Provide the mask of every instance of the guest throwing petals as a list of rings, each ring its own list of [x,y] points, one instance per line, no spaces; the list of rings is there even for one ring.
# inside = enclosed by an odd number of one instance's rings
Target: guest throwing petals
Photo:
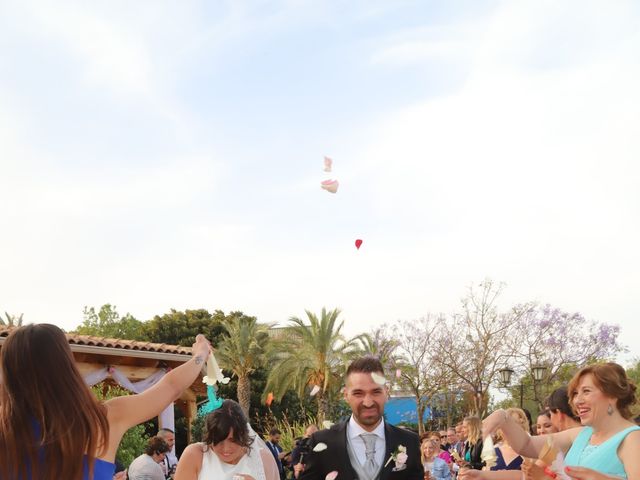
[[[565,455],[566,473],[570,478],[584,480],[600,480],[619,478],[634,480],[640,478],[640,428],[631,421],[631,412],[630,407],[636,403],[636,387],[628,378],[625,371],[620,365],[613,363],[601,363],[587,366],[578,372],[571,381],[568,388],[571,406],[579,415],[583,428],[575,428],[552,434],[532,437],[525,434],[503,410],[498,410],[484,420],[484,430],[487,434],[500,428],[516,452],[526,457],[538,458],[550,438],[554,447]]]
[[[192,350],[192,359],[164,376],[157,384],[140,394],[114,398],[104,403],[98,402],[80,375],[65,335],[59,327],[47,324],[31,324],[14,329],[3,344],[0,356],[3,384],[0,390],[0,479],[75,480],[113,480],[115,455],[122,436],[128,429],[157,415],[191,385],[199,374],[210,349],[209,342],[199,334]]]

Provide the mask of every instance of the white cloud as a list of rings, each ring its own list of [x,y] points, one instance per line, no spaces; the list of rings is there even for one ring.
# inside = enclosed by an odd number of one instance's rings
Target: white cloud
[[[63,5],[51,2],[25,2],[23,6],[31,34],[39,36],[53,46],[58,45],[66,49],[83,64],[85,80],[91,84],[112,89],[116,92],[143,96],[154,90],[153,67],[148,47],[143,39],[134,32],[105,17],[98,11],[89,9],[88,5],[79,3]]]
[[[71,328],[79,322],[82,306],[110,302],[144,320],[171,307],[241,309],[266,321],[278,321],[326,306],[343,308],[349,334],[386,321],[454,310],[468,283],[488,276],[508,283],[503,304],[536,299],[604,321],[625,323],[626,337],[633,331],[640,271],[639,181],[640,93],[639,37],[624,2],[599,13],[596,3],[504,3],[493,16],[428,28],[412,28],[366,42],[377,49],[368,57],[375,71],[439,61],[461,64],[469,75],[457,91],[424,101],[389,112],[376,111],[378,120],[371,127],[347,129],[332,147],[341,190],[335,197],[320,191],[321,154],[316,155],[318,176],[292,180],[283,161],[272,179],[266,177],[260,199],[249,189],[236,188],[250,211],[235,208],[236,197],[220,199],[214,190],[228,173],[242,180],[231,151],[224,163],[213,161],[200,133],[215,128],[195,120],[172,92],[180,79],[175,66],[189,64],[196,51],[230,48],[242,36],[255,42],[317,15],[316,22],[330,21],[336,9],[301,5],[262,4],[257,10],[233,1],[213,26],[198,18],[198,5],[188,4],[185,12],[156,9],[141,24],[83,6],[63,11],[50,5],[29,10],[43,31],[38,32],[79,63],[85,83],[103,98],[131,99],[132,107],[170,121],[178,152],[185,143],[187,154],[166,153],[152,166],[109,169],[109,158],[101,160],[104,170],[65,171],[53,153],[31,141],[30,112],[0,105],[0,141],[2,169],[0,200],[13,209],[4,213],[0,261],[9,275],[0,276],[1,307],[32,320],[51,320]],[[252,218],[272,218],[272,210],[303,199],[317,212],[328,206],[309,231],[303,231],[294,217],[281,233]],[[284,135],[282,157],[306,158],[307,152]],[[193,25],[192,30],[173,44],[172,13],[180,26]],[[358,252],[352,244],[357,235],[366,241]],[[223,205],[202,206],[206,201],[225,201]],[[252,168],[246,157],[241,168]],[[304,243],[312,235],[315,247]]]
[[[625,13],[604,16],[605,30],[595,12],[577,25],[569,22],[568,11],[561,10],[559,16],[549,15],[554,8],[536,9],[521,3],[510,3],[493,17],[478,44],[469,77],[460,90],[448,96],[426,101],[390,115],[370,132],[371,141],[358,155],[363,169],[368,169],[367,181],[374,185],[372,200],[382,216],[404,219],[404,225],[424,224],[424,231],[412,243],[423,242],[425,253],[411,252],[423,267],[456,279],[458,285],[489,275],[509,282],[516,292],[526,292],[542,301],[555,301],[560,307],[578,309],[607,322],[623,321],[628,332],[640,333],[633,323],[637,310],[618,307],[617,303],[630,305],[639,285],[640,255],[635,247],[640,239],[639,146],[640,130],[640,94],[635,86],[640,83],[640,64],[631,47],[640,48],[640,37],[630,21],[623,21],[625,28],[612,21]],[[593,48],[576,43],[566,46],[565,55],[576,54],[578,58],[543,69],[544,59],[530,55],[550,30],[561,29],[568,38],[587,35],[585,29],[597,27],[597,37],[607,43]],[[432,51],[419,47],[402,50],[403,44],[382,51],[390,58],[397,47],[402,61],[420,60]],[[423,287],[439,288],[439,280],[422,278]],[[431,248],[440,258],[431,265],[425,261]],[[546,45],[546,55],[555,56],[552,46]]]

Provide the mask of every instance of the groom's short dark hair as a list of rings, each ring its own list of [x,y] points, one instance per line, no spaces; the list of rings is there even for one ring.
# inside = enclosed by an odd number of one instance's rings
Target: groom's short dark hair
[[[355,360],[350,364],[348,368],[346,374],[346,378],[352,373],[369,373],[378,372],[384,375],[384,370],[383,366],[378,357],[371,355],[366,355]]]

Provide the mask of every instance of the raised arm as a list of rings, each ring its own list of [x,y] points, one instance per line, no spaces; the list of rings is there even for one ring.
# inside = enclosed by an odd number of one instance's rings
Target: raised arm
[[[504,437],[515,452],[525,457],[534,458],[538,458],[542,449],[546,444],[550,436],[552,438],[554,447],[566,454],[581,428],[576,428],[561,432],[548,435],[531,436],[527,433],[507,414],[505,410],[500,409],[495,411],[484,419],[482,428],[483,436],[486,436],[500,429]]]
[[[180,396],[182,392],[192,384],[201,371],[210,351],[210,344],[203,335],[198,335],[192,349],[192,358],[182,365],[174,369],[166,375],[154,386],[139,394],[114,398],[105,403],[107,410],[110,429],[109,450],[115,445],[116,450],[122,435],[126,430],[159,414],[171,403]]]

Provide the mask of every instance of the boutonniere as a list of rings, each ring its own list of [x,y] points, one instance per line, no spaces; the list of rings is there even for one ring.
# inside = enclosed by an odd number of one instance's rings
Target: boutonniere
[[[399,445],[396,450],[392,453],[387,461],[384,466],[385,467],[393,460],[395,463],[395,468],[392,470],[397,471],[406,468],[406,462],[408,458],[406,451],[406,447],[402,445]]]

